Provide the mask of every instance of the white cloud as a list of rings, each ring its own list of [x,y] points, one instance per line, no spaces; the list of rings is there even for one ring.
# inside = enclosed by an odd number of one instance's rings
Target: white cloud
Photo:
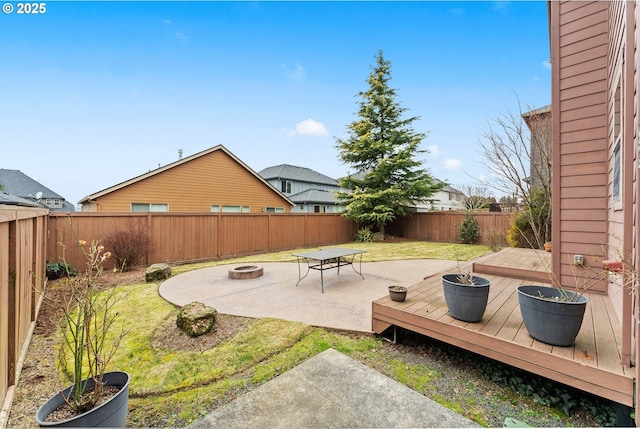
[[[174,35],[174,37],[182,42],[186,42],[188,38],[189,37],[184,34],[179,32],[175,32]]]
[[[285,64],[281,64],[281,68],[288,77],[293,79],[300,80],[304,78],[304,70],[303,66],[298,63],[297,63],[292,67],[288,66],[290,65]]]
[[[452,171],[457,171],[461,170],[462,164],[462,163],[459,159],[455,158],[446,158],[443,162],[442,166],[445,170]]]
[[[429,155],[433,158],[437,158],[439,154],[438,146],[434,145],[430,145],[426,147],[428,148],[427,149],[429,153]]]
[[[315,121],[310,118],[297,123],[294,130],[286,128],[284,130],[285,134],[289,137],[294,137],[300,135],[316,136],[320,137],[328,135],[329,133],[324,124],[320,122]]]
[[[552,66],[550,60],[546,60],[541,64],[543,65],[545,69],[551,70]]]

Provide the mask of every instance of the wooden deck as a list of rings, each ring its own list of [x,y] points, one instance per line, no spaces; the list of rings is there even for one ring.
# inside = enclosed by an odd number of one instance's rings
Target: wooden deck
[[[535,250],[509,248],[476,260],[473,264],[473,271],[492,281],[488,305],[482,321],[477,323],[466,323],[449,317],[443,294],[440,275],[433,276],[415,285],[411,286],[405,302],[393,302],[387,296],[372,303],[372,331],[381,333],[391,326],[398,326],[459,347],[634,408],[634,371],[620,364],[621,327],[608,298],[602,295],[590,294],[582,327],[573,347],[560,347],[547,345],[531,338],[523,324],[518,302],[517,287],[526,284],[544,284],[548,276],[544,271],[540,256],[549,258],[549,254],[536,254]]]

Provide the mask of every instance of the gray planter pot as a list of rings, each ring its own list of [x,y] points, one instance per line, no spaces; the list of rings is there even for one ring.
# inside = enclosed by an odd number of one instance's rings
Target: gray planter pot
[[[64,399],[60,393],[54,396],[41,407],[36,414],[36,422],[42,427],[125,427],[126,419],[128,408],[128,390],[130,377],[128,373],[116,371],[104,374],[104,384],[108,386],[115,386],[120,387],[120,391],[114,396],[106,402],[82,414],[76,416],[72,418],[56,422],[45,422],[46,417],[64,403]],[[72,388],[72,385],[61,392],[67,397]],[[89,380],[87,384],[87,390],[93,389],[93,381]]]
[[[558,301],[552,299],[560,296],[560,292],[555,287],[542,286],[519,286],[518,295],[523,321],[530,336],[544,343],[557,346],[571,346],[574,342],[581,327],[588,299],[583,296],[576,298],[576,302]],[[576,295],[572,292],[567,292],[572,298]],[[541,297],[547,297],[551,299],[546,299]]]
[[[455,318],[467,322],[477,322],[481,321],[486,309],[490,287],[490,280],[477,276],[473,276],[475,283],[474,285],[467,285],[458,283],[458,274],[447,274],[442,276],[442,281],[445,299],[450,315]]]

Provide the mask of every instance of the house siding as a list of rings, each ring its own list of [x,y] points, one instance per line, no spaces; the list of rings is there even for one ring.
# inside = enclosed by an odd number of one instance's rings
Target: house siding
[[[632,257],[636,270],[640,265],[637,197],[639,192],[637,180],[638,163],[637,152],[640,142],[639,96],[640,78],[638,74],[640,35],[638,27],[640,12],[637,0],[609,2],[549,1],[552,65],[553,169],[554,178],[553,211],[555,221],[553,227],[554,253],[560,247],[559,258],[554,254],[553,268],[565,284],[569,282],[570,268],[569,261],[573,254],[584,254],[591,266],[599,266],[594,255],[617,259]],[[621,364],[629,366],[640,351],[640,347],[634,333],[640,329],[638,299],[612,282],[597,290],[607,294],[622,324]],[[614,150],[620,141],[620,198],[614,198]]]
[[[223,150],[217,150],[172,167],[159,173],[127,185],[97,198],[89,204],[88,210],[92,212],[95,204],[96,211],[131,211],[131,203],[167,204],[170,212],[210,212],[212,205],[250,206],[250,213],[260,213],[266,207],[284,208],[285,212],[290,212],[291,205],[276,192],[251,173]]]
[[[559,257],[554,258],[554,272],[558,273],[561,282],[566,285],[575,285],[576,280],[570,262],[575,254],[582,254],[589,263],[594,263],[595,256],[601,254],[601,245],[607,240],[607,222],[608,173],[607,160],[608,156],[606,103],[607,97],[607,2],[551,2],[553,29],[551,43],[553,70],[552,112],[553,130],[553,174],[555,179],[553,185],[553,204],[554,218],[561,220],[553,223],[554,252],[559,252]],[[603,281],[594,290],[605,294],[607,284]]]

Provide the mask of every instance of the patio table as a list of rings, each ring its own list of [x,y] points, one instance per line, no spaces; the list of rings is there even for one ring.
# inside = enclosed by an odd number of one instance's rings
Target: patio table
[[[323,274],[325,270],[336,268],[339,276],[340,267],[350,265],[357,274],[364,280],[361,268],[362,258],[362,254],[367,252],[363,250],[343,248],[329,248],[316,251],[292,254],[297,257],[299,275],[299,279],[296,286],[307,276],[312,269],[320,271],[321,279],[321,287],[322,293],[324,293]],[[306,262],[307,266],[307,272],[302,276],[301,262]],[[354,264],[354,259],[359,254],[359,265],[357,270]]]

